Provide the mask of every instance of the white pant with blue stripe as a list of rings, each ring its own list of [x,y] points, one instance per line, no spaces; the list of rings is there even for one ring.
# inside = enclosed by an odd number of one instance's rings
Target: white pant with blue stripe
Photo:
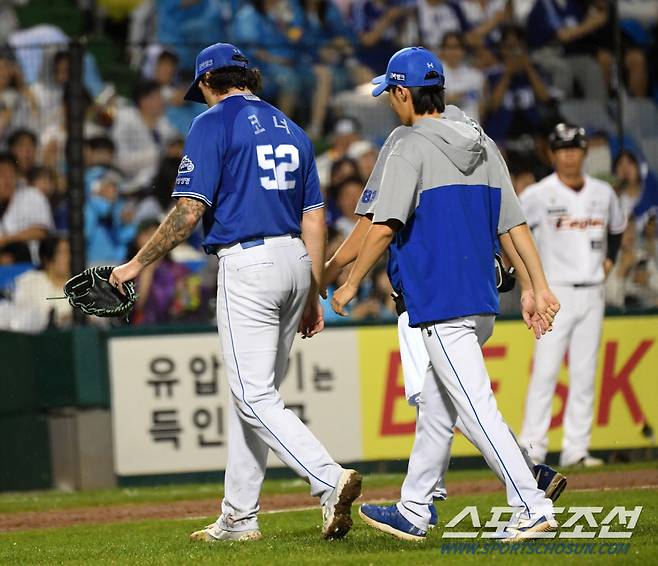
[[[494,316],[471,316],[431,325],[421,332],[431,364],[420,398],[416,437],[408,474],[402,488],[399,510],[416,527],[427,531],[430,516],[428,507],[435,489],[437,476],[443,475],[449,461],[453,427],[459,417],[461,429],[478,448],[489,465],[505,483],[508,504],[526,512],[552,515],[553,504],[537,486],[536,482],[513,435],[507,426],[498,409],[484,361],[481,348],[493,331]]]
[[[227,377],[232,395],[232,402],[229,407],[228,456],[220,527],[231,530],[249,530],[257,527],[258,498],[265,473],[268,451],[272,449],[282,461],[310,483],[312,494],[325,499],[334,488],[342,471],[323,446],[293,412],[285,408],[278,389],[286,372],[290,351],[307,297],[310,284],[311,262],[301,239],[283,236],[265,239],[263,244],[244,248],[239,244],[219,251],[217,319]]]

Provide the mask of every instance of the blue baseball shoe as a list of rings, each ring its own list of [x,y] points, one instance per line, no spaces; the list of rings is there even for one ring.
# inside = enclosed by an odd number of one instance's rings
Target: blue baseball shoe
[[[533,474],[537,482],[537,485],[539,489],[545,492],[546,496],[554,502],[556,502],[567,486],[567,480],[565,476],[545,464],[538,464],[533,467]]]
[[[438,514],[435,506],[433,503],[428,505],[428,506],[430,513],[429,528],[431,529],[435,527],[437,525],[438,521]]]
[[[417,528],[406,519],[399,511],[396,505],[386,506],[379,506],[364,504],[359,508],[359,514],[365,523],[383,532],[394,536],[399,539],[409,541],[422,541],[426,539],[427,532]]]

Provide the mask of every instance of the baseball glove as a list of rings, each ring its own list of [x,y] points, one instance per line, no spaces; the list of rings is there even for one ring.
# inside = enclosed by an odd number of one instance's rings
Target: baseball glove
[[[79,309],[86,314],[101,317],[120,317],[127,316],[132,309],[137,299],[134,283],[131,281],[123,284],[125,295],[110,284],[109,279],[113,266],[100,266],[87,269],[68,280],[64,287],[64,292],[71,306]]]
[[[514,267],[510,267],[509,270],[505,268],[502,258],[499,254],[495,254],[496,285],[497,289],[500,293],[511,291],[514,287],[516,282],[514,274],[515,271]]]

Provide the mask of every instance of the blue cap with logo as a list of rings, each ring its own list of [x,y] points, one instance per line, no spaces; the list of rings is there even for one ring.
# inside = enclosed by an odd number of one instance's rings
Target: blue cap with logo
[[[372,90],[372,95],[376,97],[393,86],[417,87],[426,86],[444,86],[445,80],[443,66],[440,60],[433,52],[419,46],[401,49],[392,56],[387,67],[386,74],[378,76],[372,80],[372,84],[378,85]],[[426,75],[433,71],[438,75],[425,79]]]
[[[205,48],[200,52],[196,58],[195,69],[195,77],[194,81],[188,90],[184,98],[191,101],[206,103],[198,84],[199,80],[204,73],[224,67],[234,66],[248,68],[248,60],[240,50],[233,45],[225,43],[216,43]]]

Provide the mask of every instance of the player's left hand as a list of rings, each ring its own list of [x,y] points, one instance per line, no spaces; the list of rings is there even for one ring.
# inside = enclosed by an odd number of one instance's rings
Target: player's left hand
[[[334,292],[332,299],[332,309],[341,316],[349,316],[345,308],[356,295],[358,291],[358,287],[353,286],[348,283],[345,283]]]
[[[113,269],[109,279],[110,284],[117,288],[121,293],[125,294],[123,290],[123,283],[135,280],[141,273],[143,266],[134,259]]]
[[[546,288],[536,292],[535,293],[536,311],[539,316],[546,325],[548,331],[552,331],[552,325],[555,317],[560,308],[560,302],[550,289]]]
[[[614,263],[613,262],[610,258],[606,258],[604,261],[603,265],[604,273],[606,279],[614,267]]]

